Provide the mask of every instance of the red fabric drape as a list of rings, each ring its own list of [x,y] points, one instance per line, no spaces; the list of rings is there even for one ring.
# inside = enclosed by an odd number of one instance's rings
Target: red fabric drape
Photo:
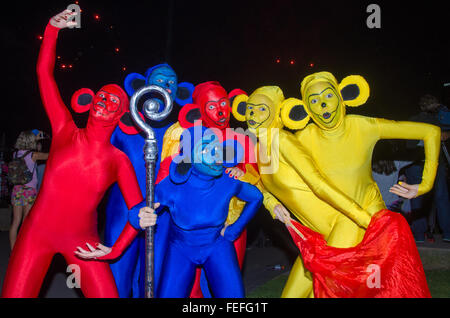
[[[348,248],[337,248],[328,246],[322,235],[315,232],[295,221],[291,221],[297,231],[288,225],[289,232],[300,250],[305,267],[312,273],[315,297],[320,298],[336,297],[341,298],[426,298],[431,297],[426,280],[422,264],[415,242],[408,224],[402,215],[388,210],[382,210],[373,216],[370,224],[361,243],[354,247]],[[300,236],[299,231],[305,239]]]

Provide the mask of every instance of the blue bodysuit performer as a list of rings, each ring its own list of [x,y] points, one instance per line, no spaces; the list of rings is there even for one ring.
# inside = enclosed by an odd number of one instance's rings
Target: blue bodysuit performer
[[[261,192],[254,186],[225,175],[225,167],[237,165],[244,150],[237,141],[225,140],[222,144],[213,130],[200,126],[194,126],[184,131],[180,140],[180,155],[174,158],[170,166],[169,176],[161,181],[155,189],[155,201],[161,204],[160,209],[170,210],[170,227],[167,249],[156,297],[173,298],[188,297],[194,282],[196,267],[203,267],[213,296],[218,298],[245,297],[244,285],[233,242],[240,234],[259,208],[263,199]],[[226,225],[230,201],[233,196],[247,202],[239,218],[231,225]],[[162,216],[169,213],[162,213],[158,219],[157,227]],[[229,160],[231,150],[233,159]]]
[[[162,148],[163,137],[167,129],[177,120],[180,107],[192,102],[193,85],[189,83],[178,83],[176,72],[167,64],[159,64],[147,70],[145,76],[135,73],[130,74],[125,78],[124,86],[127,94],[131,97],[137,89],[145,85],[155,85],[165,88],[174,100],[174,107],[169,117],[160,122],[155,122],[145,119],[152,127],[156,136],[159,156]],[[144,233],[140,233],[119,260],[110,264],[116,283],[120,297],[126,298],[131,296],[135,298],[143,297],[144,293],[144,255],[145,250],[144,239]],[[144,135],[137,130],[132,121],[131,117],[128,112],[121,120],[111,137],[111,143],[126,154],[130,160],[134,168],[140,188],[144,197],[146,187],[145,164],[143,153],[145,139]],[[119,188],[116,183],[111,190],[106,208],[105,242],[109,246],[115,242],[128,219],[128,210]],[[167,235],[167,231],[169,218],[164,214],[159,221],[155,234],[155,286],[157,286]],[[155,168],[155,175],[157,175],[160,163],[158,158]]]

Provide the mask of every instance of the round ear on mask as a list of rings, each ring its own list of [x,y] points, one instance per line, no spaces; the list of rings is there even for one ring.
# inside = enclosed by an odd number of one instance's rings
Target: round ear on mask
[[[232,113],[235,118],[239,121],[244,122],[246,121],[245,114],[246,113],[247,101],[249,97],[246,95],[242,94],[234,97],[232,104]]]
[[[247,93],[241,89],[237,88],[232,90],[228,93],[228,99],[230,100],[231,106],[236,96],[241,95],[247,95]]]
[[[138,134],[140,130],[139,129],[135,124],[133,120],[129,111],[126,111],[121,117],[119,121],[119,128],[126,134],[130,135],[134,135]],[[145,121],[144,116],[139,112],[140,117]]]
[[[140,74],[136,73],[129,73],[131,74],[127,75],[124,81],[124,86],[125,90],[129,96],[133,95],[135,91],[144,86],[145,86],[146,80],[144,76]]]
[[[71,106],[73,110],[77,113],[83,113],[89,111],[92,105],[94,96],[95,96],[94,92],[90,89],[86,88],[83,88],[78,90],[72,95],[71,102]]]
[[[172,182],[176,184],[181,184],[186,182],[189,178],[191,174],[192,170],[192,163],[183,161],[183,156],[181,155],[177,155],[172,161],[170,165],[169,171],[169,175]]]
[[[244,147],[236,140],[230,139],[226,139],[228,140],[223,141],[222,145],[223,149],[223,164],[221,164],[225,167],[233,167],[240,163],[244,157]]]
[[[188,128],[194,126],[196,121],[202,120],[201,119],[201,115],[200,108],[198,105],[194,104],[186,104],[186,105],[182,107],[180,111],[178,116],[178,120],[180,124],[180,126],[184,128]]]
[[[283,124],[288,128],[293,130],[297,130],[302,129],[309,123],[310,117],[302,100],[294,98],[289,98],[284,101],[281,106],[281,113],[280,113]]]
[[[370,95],[370,89],[368,84],[366,80],[362,76],[356,75],[351,75],[344,78],[339,85],[339,90],[343,99],[344,103],[348,106],[353,107],[361,106],[366,102]]]
[[[193,102],[192,97],[193,92],[195,88],[193,84],[187,82],[183,82],[178,84],[177,92],[176,96],[175,101],[178,105],[183,106],[185,105]]]

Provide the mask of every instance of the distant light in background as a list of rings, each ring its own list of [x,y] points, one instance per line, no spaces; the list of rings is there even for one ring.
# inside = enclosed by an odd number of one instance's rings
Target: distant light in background
[[[95,14],[94,17],[96,20],[100,20],[100,16],[97,14]]]
[[[62,63],[61,68],[65,69],[67,67],[65,66],[67,65],[63,64]]]
[[[119,48],[115,48],[115,52],[119,52],[121,50]]]
[[[282,61],[278,58],[276,60],[277,65],[278,64]]]
[[[291,59],[290,61],[290,65],[294,65],[295,64],[295,60]]]
[[[311,68],[314,67],[314,63],[310,63],[309,65]]]
[[[126,67],[122,67],[122,71],[126,71]]]
[[[38,37],[39,40],[42,40],[43,38],[42,34],[41,36],[40,34]]]

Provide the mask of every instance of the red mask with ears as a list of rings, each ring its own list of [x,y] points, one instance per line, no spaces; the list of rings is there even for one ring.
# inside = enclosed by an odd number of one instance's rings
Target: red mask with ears
[[[194,104],[199,105],[200,107],[201,118],[204,123],[203,125],[207,127],[214,128],[224,129],[228,127],[229,123],[231,108],[227,92],[218,82],[210,81],[197,85],[193,93],[193,98]]]
[[[72,96],[71,105],[75,112],[80,113],[85,112],[90,110],[90,114],[89,116],[101,121],[112,122],[119,120],[124,113],[129,110],[129,102],[128,97],[124,90],[119,86],[115,84],[104,85],[95,96],[92,90],[85,88],[79,90]]]

